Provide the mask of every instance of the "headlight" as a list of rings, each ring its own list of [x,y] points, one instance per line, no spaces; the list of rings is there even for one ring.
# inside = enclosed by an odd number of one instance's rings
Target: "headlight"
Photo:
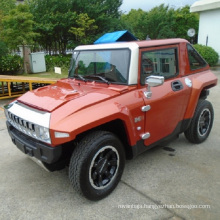
[[[49,129],[39,125],[35,125],[35,130],[36,138],[42,141],[49,143],[51,143],[50,134]]]

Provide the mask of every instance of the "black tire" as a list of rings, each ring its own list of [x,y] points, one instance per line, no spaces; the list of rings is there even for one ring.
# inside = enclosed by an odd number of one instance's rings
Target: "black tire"
[[[120,140],[113,134],[109,132],[103,131],[96,131],[89,134],[80,141],[76,148],[73,152],[70,162],[69,169],[69,175],[70,181],[76,191],[83,195],[90,200],[98,200],[102,199],[111,193],[115,188],[119,182],[121,178],[123,171],[125,163],[125,156],[123,146]]]
[[[189,127],[184,133],[185,133],[185,136],[190,142],[198,144],[201,143],[207,139],[211,131],[213,123],[214,117],[214,111],[212,105],[209,101],[205,100],[199,100],[193,117]]]

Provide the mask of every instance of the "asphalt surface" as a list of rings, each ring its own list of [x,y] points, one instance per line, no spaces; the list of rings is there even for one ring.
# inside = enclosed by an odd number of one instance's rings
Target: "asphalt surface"
[[[177,140],[172,142],[165,147],[156,147],[144,153],[133,160],[127,161],[122,179],[117,187],[109,197],[97,202],[91,202],[79,196],[72,188],[68,179],[68,169],[51,173],[47,172],[31,160],[17,149],[10,139],[6,129],[4,113],[2,107],[10,100],[0,100],[0,220],[19,220],[34,219],[38,220],[75,219],[79,220],[83,219],[96,219],[100,220],[115,219],[180,220],[185,219],[194,220],[220,220],[220,173],[219,169],[220,165],[220,134],[219,130],[220,126],[220,83],[216,87],[211,89],[211,93],[207,100],[212,102],[215,112],[215,119],[212,131],[209,137],[204,143],[197,145],[189,143],[182,134]],[[220,78],[220,71],[213,72]]]

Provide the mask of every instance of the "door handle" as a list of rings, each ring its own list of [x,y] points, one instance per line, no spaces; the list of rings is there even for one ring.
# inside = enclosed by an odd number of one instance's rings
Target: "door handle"
[[[176,80],[172,82],[171,85],[173,91],[178,91],[183,89],[183,85],[181,81],[180,80]]]

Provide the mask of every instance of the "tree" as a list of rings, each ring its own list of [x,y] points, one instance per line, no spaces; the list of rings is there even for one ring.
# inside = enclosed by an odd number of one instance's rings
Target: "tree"
[[[197,31],[195,32],[198,33],[199,21],[199,15],[196,13],[190,13],[190,6],[185,6],[185,7],[178,9],[175,12],[175,23],[174,27],[173,27],[177,37],[184,38],[188,40],[190,40],[190,38],[187,34],[187,30],[191,28],[193,28]]]
[[[10,48],[15,48],[19,45],[22,45],[23,49],[23,57],[25,57],[25,45],[31,44],[33,43],[33,39],[37,36],[37,34],[33,32],[33,17],[29,10],[28,6],[24,4],[25,5],[21,4],[22,5],[19,5],[14,9],[10,11],[8,15],[4,17],[3,21],[3,25],[4,29],[2,31],[2,36],[4,40]],[[24,70],[26,74],[27,72],[27,67],[24,59]]]
[[[8,15],[10,10],[14,9],[16,6],[16,0],[0,0],[0,13],[4,15]]]
[[[2,21],[5,15],[8,15],[10,10],[14,9],[16,7],[15,2],[16,4],[16,0],[0,0],[0,34],[3,28],[2,25]]]
[[[79,15],[76,21],[76,25],[77,23],[78,27],[71,27],[69,31],[69,32],[74,34],[76,36],[77,40],[83,43],[84,44],[88,44],[91,38],[85,37],[90,35],[99,27],[96,25],[94,25],[95,21],[94,19],[90,19],[87,14],[83,14],[83,13]]]
[[[34,30],[40,34],[40,36],[37,40],[39,44],[45,48],[48,52],[57,51],[60,53],[65,53],[67,46],[70,42],[75,46],[79,44],[87,43],[91,43],[100,35],[107,32],[114,31],[121,27],[119,21],[120,15],[119,8],[122,4],[122,0],[61,0],[28,0],[28,1],[32,15],[33,13],[35,24]],[[87,13],[88,19],[85,21],[88,22],[93,21],[91,27],[86,27],[86,23],[82,19]],[[83,38],[79,36],[84,32],[82,29],[86,30]],[[80,27],[82,25],[85,27]]]
[[[147,35],[152,39],[167,38],[175,37],[176,35],[173,28],[175,23],[174,14],[174,9],[170,8],[168,7],[170,6],[164,6],[166,5],[162,4],[159,6],[154,8],[148,12],[146,12],[140,9],[136,10],[133,9],[126,15],[123,14],[121,17],[122,22],[125,28],[131,31],[138,39],[142,40],[146,39]]]
[[[94,26],[95,25],[99,27],[95,30],[93,36],[90,41],[92,43],[98,38],[102,35],[108,32],[111,32],[122,29],[122,26],[120,20],[121,13],[119,9],[122,3],[122,0],[83,0],[85,1],[76,0],[80,6],[79,10],[81,10],[77,12],[83,13],[87,13],[89,17],[90,18],[95,20]]]
[[[95,19],[95,24],[99,27],[96,32],[96,34],[102,34],[108,32],[115,31],[116,27],[117,29],[116,23],[119,23],[120,14],[119,9],[122,3],[122,0],[83,0],[85,1],[76,0],[80,6],[81,11],[79,12],[82,13],[87,13],[88,15],[91,19]]]
[[[141,9],[137,10],[132,9],[127,15],[123,14],[121,17],[122,22],[124,27],[132,32],[137,37],[142,40],[148,35],[149,35],[151,39],[173,38],[177,37],[180,38],[184,38],[190,40],[186,33],[189,28],[194,28],[198,32],[199,19],[198,14],[190,13],[190,7],[188,6],[175,10],[167,5],[162,4],[159,6],[154,8],[148,12],[142,11]]]
[[[128,30],[132,33],[139,39],[142,40],[146,39],[147,34],[146,32],[147,12],[143,11],[142,9],[138,9],[138,10],[133,9],[127,14],[122,14],[121,19],[121,21],[124,27],[123,29],[127,29]]]
[[[8,51],[8,50],[7,46],[4,42],[0,41],[0,58],[3,56],[7,55]]]
[[[174,10],[175,9],[169,8],[169,6],[164,6],[166,5],[162,4],[159,6],[154,8],[148,12],[147,16],[145,29],[147,33],[150,37],[151,39],[155,39],[172,38],[176,37],[176,33],[174,32],[174,28],[173,28],[175,23],[174,16]]]
[[[71,33],[70,35],[69,30],[75,23],[77,16],[75,11],[71,11],[72,5],[72,0],[29,0],[28,3],[30,7],[30,10],[33,15],[33,18],[35,22],[34,31],[39,33],[41,35],[37,38],[37,42],[51,54],[52,51],[61,53],[65,53],[66,48],[68,43],[71,38]]]
[[[175,10],[173,8],[169,8],[169,6],[164,6],[163,4],[158,7],[153,8],[148,14],[147,19],[147,21],[146,25],[151,37],[156,39],[160,38],[175,38],[173,37],[184,38],[190,40],[188,36],[187,35],[187,31],[189,28],[193,28],[197,31],[198,31],[199,19],[197,14],[191,13],[190,12],[190,7],[188,6]]]

